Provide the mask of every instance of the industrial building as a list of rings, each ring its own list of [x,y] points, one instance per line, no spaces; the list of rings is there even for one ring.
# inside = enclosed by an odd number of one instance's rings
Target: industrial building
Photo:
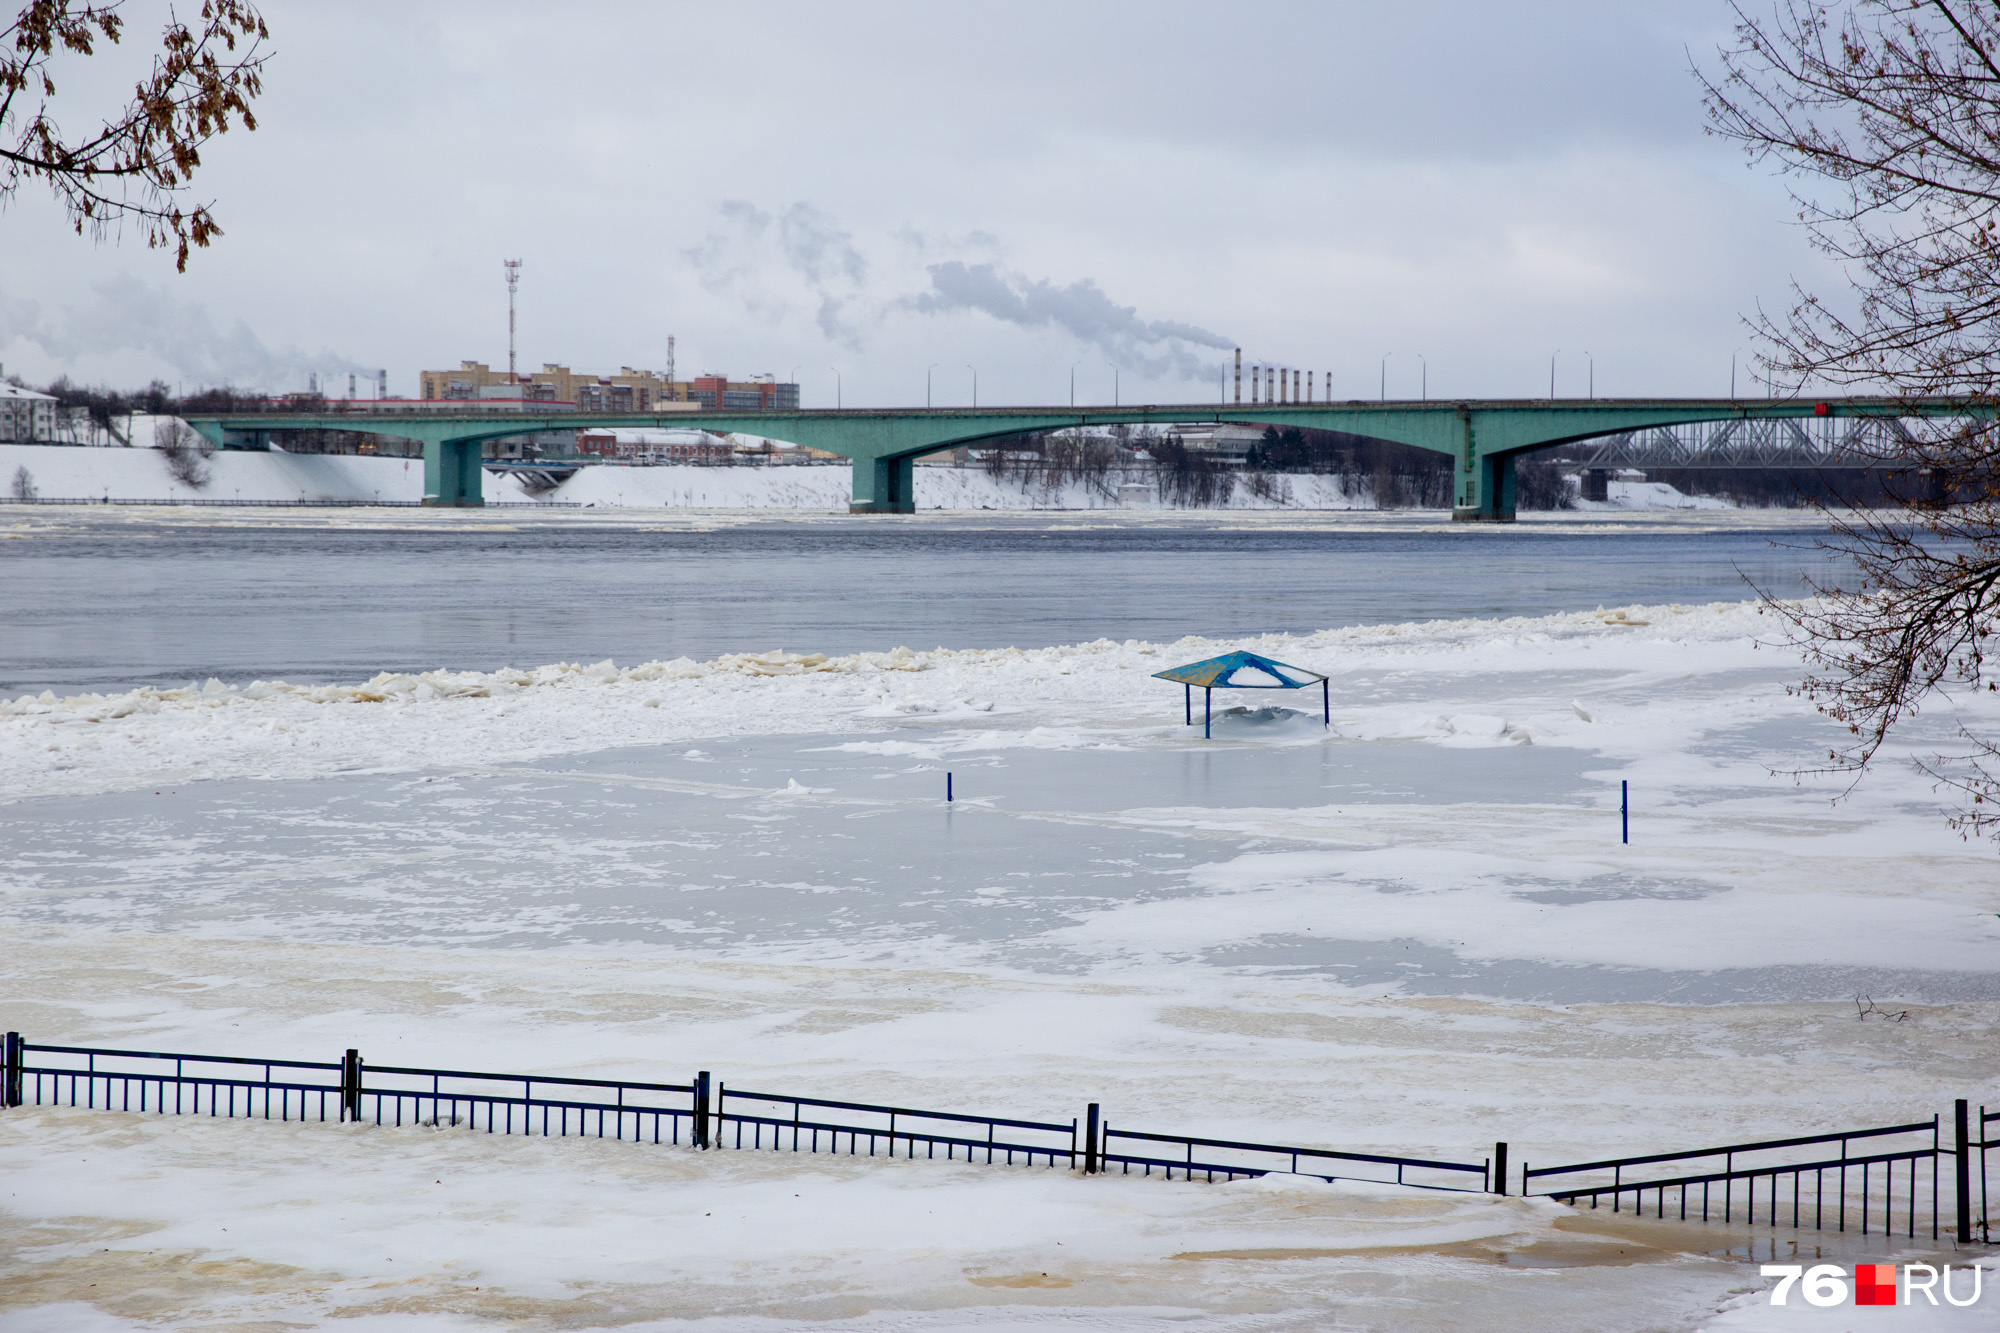
[[[614,376],[580,373],[550,362],[539,371],[513,376],[475,361],[463,361],[458,369],[420,372],[421,398],[426,401],[516,401],[531,405],[547,404],[551,410],[573,409],[580,412],[645,414],[693,410],[788,411],[799,409],[799,386],[795,383],[780,383],[769,373],[738,382],[719,375],[702,375],[687,381],[674,381],[650,371],[622,367]]]

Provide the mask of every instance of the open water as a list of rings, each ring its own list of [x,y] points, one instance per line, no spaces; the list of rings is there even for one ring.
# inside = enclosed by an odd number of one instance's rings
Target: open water
[[[1322,521],[1289,528],[1222,518],[1161,524],[1059,514],[898,522],[773,520],[699,530],[542,521],[347,525],[314,518],[282,523],[149,521],[66,515],[0,545],[0,693],[108,691],[205,679],[361,680],[379,671],[529,667],[560,661],[638,661],[775,649],[836,654],[897,647],[1031,647],[1104,638],[1158,640],[1448,618],[1530,615],[1633,603],[1694,603],[1802,593],[1806,570],[1826,568],[1804,514],[1789,531],[1748,516],[1742,526],[1648,527],[1623,523],[1419,528]]]

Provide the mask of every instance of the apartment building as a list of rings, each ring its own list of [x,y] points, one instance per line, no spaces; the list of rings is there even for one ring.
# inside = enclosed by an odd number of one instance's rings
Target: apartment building
[[[56,399],[50,395],[0,382],[0,442],[52,441],[56,436]]]

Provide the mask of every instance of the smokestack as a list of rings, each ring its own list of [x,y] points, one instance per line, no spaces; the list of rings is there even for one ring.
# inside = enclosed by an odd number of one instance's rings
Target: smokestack
[[[1294,370],[1292,373],[1292,382],[1293,400],[1295,403],[1299,401],[1300,375],[1300,371]]]
[[[1235,402],[1239,404],[1242,402],[1242,359],[1240,347],[1235,349]]]
[[[1313,402],[1315,397],[1314,378],[1314,372],[1308,371],[1306,383],[1306,402],[1309,404]]]
[[[1259,402],[1259,392],[1261,377],[1261,366],[1253,364],[1251,382],[1251,403],[1254,405]]]

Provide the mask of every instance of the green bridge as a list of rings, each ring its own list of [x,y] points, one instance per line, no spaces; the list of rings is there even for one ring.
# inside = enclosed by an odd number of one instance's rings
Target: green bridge
[[[380,409],[190,415],[187,422],[220,447],[255,447],[272,431],[327,430],[369,433],[421,441],[425,460],[425,504],[481,505],[483,445],[490,440],[536,432],[605,428],[698,428],[717,433],[738,432],[815,448],[853,460],[852,513],[906,513],[914,511],[912,464],[923,455],[1008,435],[1076,427],[1229,423],[1320,428],[1384,440],[1445,454],[1454,459],[1454,519],[1510,522],[1515,515],[1514,462],[1535,450],[1633,430],[1704,422],[1823,416],[1876,418],[1994,413],[1990,403],[1850,397],[1824,400],[1586,399],[1135,406],[1122,408],[870,409],[768,412],[679,411],[659,415],[491,412],[439,403],[401,411]]]

